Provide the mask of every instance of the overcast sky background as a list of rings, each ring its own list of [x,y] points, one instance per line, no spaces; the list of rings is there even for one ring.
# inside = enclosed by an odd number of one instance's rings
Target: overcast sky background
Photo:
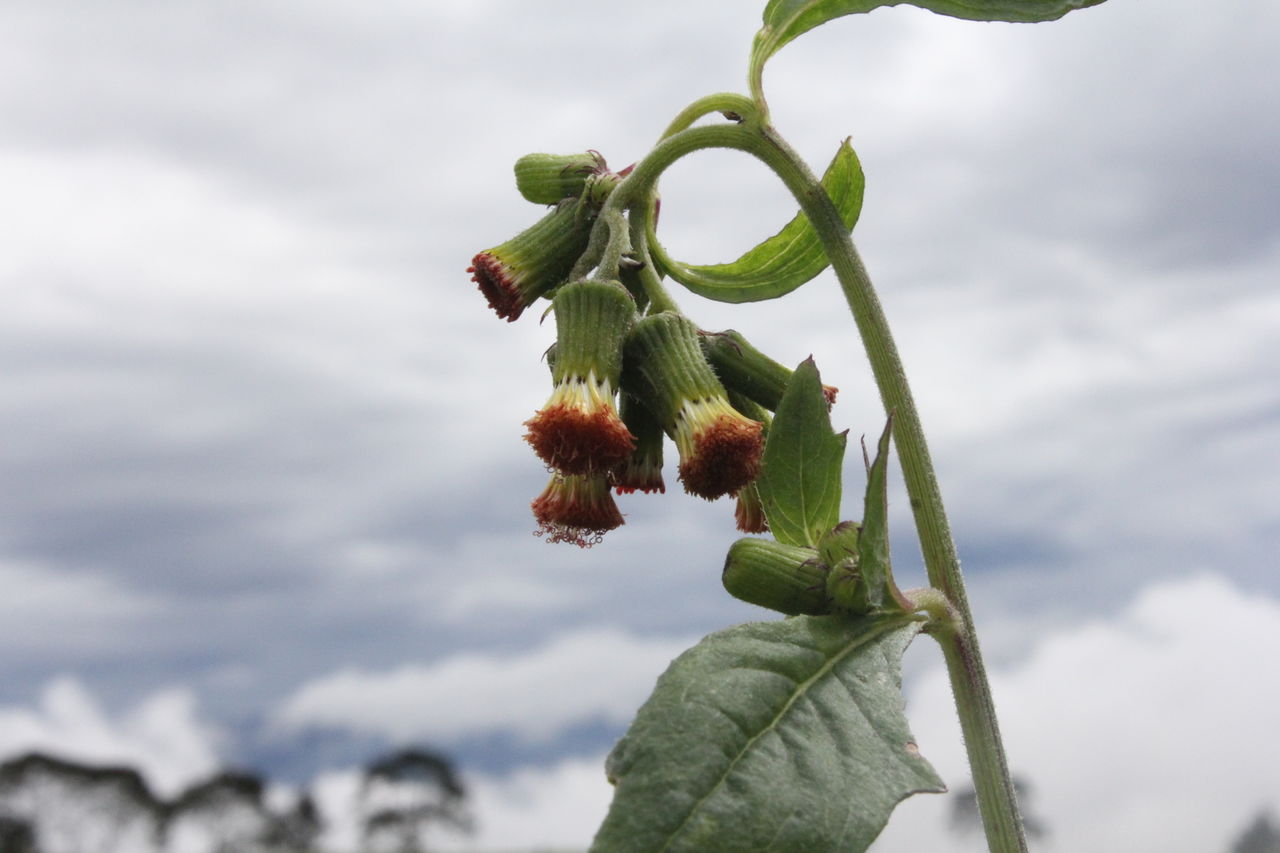
[[[383,745],[421,741],[454,754],[471,781],[482,831],[470,842],[484,849],[587,843],[609,799],[600,761],[670,658],[707,632],[766,614],[727,597],[718,576],[733,531],[732,506],[669,493],[621,501],[629,523],[588,552],[538,541],[527,506],[547,479],[520,427],[551,390],[540,355],[555,335],[532,311],[514,325],[496,319],[464,272],[473,254],[508,239],[542,214],[515,193],[510,165],[525,152],[600,150],[616,169],[640,157],[679,108],[704,93],[741,89],[762,2],[419,2],[81,2],[0,5],[0,758],[34,747],[138,764],[166,791],[230,761],[316,788],[334,814],[353,790],[353,767]],[[1033,785],[1029,808],[1051,828],[1043,850],[1219,850],[1262,808],[1280,811],[1280,682],[1273,669],[1280,636],[1280,7],[1251,0],[1114,0],[1048,25],[976,25],[901,7],[843,20],[792,43],[770,62],[764,79],[776,126],[818,170],[849,135],[868,176],[857,239],[894,327],[929,434],[995,681],[1013,767]],[[784,363],[814,355],[826,381],[843,389],[832,420],[855,435],[878,433],[884,419],[835,282],[827,273],[780,303],[727,307],[686,295],[682,306],[705,328],[736,327]],[[727,260],[777,229],[795,210],[778,182],[746,156],[719,151],[677,163],[663,185],[662,237],[675,256],[698,263]],[[922,640],[907,658],[908,711],[923,752],[955,787],[964,785],[964,763],[937,652]],[[946,796],[908,803],[875,849],[981,850],[981,840],[948,836]],[[924,582],[901,493],[895,496],[895,558],[903,587]]]

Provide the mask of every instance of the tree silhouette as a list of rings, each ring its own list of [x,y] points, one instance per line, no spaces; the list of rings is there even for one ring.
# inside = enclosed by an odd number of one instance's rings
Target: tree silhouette
[[[439,825],[470,832],[472,821],[465,807],[466,791],[450,761],[442,755],[419,748],[406,748],[379,758],[366,766],[360,793],[360,805],[365,843],[371,849],[387,849],[403,853],[419,853],[425,849],[423,836],[429,826]]]
[[[30,823],[22,819],[0,815],[0,853],[39,853],[34,830]]]
[[[167,833],[170,842],[185,848],[203,843],[216,853],[236,853],[257,849],[271,833],[274,822],[264,802],[264,783],[259,776],[246,772],[224,771],[185,790],[168,808]]]
[[[288,853],[303,853],[312,849],[315,842],[323,830],[324,824],[315,803],[310,794],[304,792],[297,800],[291,810],[276,818],[263,839],[266,847],[273,851],[288,851]]]
[[[158,849],[161,845],[165,815],[164,810],[136,769],[119,766],[88,766],[38,752],[34,752],[0,764],[0,812],[27,826],[32,843],[47,851],[125,851],[137,853]]]
[[[1253,820],[1232,845],[1230,853],[1280,853],[1280,829],[1273,824],[1270,813],[1264,810],[1256,815]]]

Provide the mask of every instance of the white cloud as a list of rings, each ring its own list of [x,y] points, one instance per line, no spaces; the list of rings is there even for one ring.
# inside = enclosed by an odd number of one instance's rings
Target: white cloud
[[[172,796],[189,783],[213,773],[219,766],[214,747],[215,734],[197,715],[194,694],[184,689],[161,690],[143,699],[126,712],[115,716],[107,714],[96,700],[76,679],[62,677],[47,684],[35,709],[0,706],[0,758],[8,759],[35,750],[78,762],[128,765],[138,769],[159,796]]]
[[[604,775],[604,756],[581,759],[568,759],[547,768],[524,768],[506,776],[477,776],[468,779],[473,805],[480,822],[476,834],[461,849],[497,850],[576,849],[585,850],[607,810],[613,792]]]
[[[656,679],[672,659],[691,644],[690,638],[639,638],[611,629],[592,629],[565,634],[526,652],[506,655],[471,653],[459,654],[430,665],[408,665],[382,673],[350,669],[305,684],[280,705],[275,717],[277,724],[286,728],[329,726],[384,735],[396,739],[423,739],[445,741],[459,736],[511,730],[531,740],[550,736],[566,726],[603,719],[615,724],[628,722]]]
[[[1043,819],[1050,833],[1038,850],[1107,853],[1138,849],[1185,853],[1223,849],[1261,807],[1280,808],[1280,739],[1274,737],[1280,686],[1272,665],[1280,652],[1280,601],[1250,594],[1213,575],[1149,585],[1117,618],[1067,628],[1041,639],[1024,661],[993,672],[993,687],[1013,771],[1030,782],[1029,811]],[[954,789],[966,786],[966,766],[945,675],[938,669],[908,687],[908,714],[920,748]],[[885,852],[925,849],[947,852],[978,849],[980,841],[955,839],[946,828],[950,803],[947,797],[917,797],[901,806],[875,850]]]

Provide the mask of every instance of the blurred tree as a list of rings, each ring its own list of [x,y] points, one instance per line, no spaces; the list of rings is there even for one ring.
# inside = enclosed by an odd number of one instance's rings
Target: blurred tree
[[[44,853],[113,853],[145,853],[160,849],[164,822],[164,809],[135,769],[117,766],[89,766],[38,752],[33,752],[0,764],[0,812],[28,827],[32,838]]]
[[[424,850],[424,833],[430,826],[439,825],[466,832],[471,830],[472,821],[465,807],[466,791],[450,761],[442,755],[418,748],[406,748],[379,758],[366,766],[360,793],[360,806],[365,843],[372,850],[386,849],[404,853],[419,853]]]
[[[21,819],[0,814],[0,853],[39,853],[34,830],[30,823]]]
[[[1270,813],[1264,809],[1257,814],[1253,820],[1232,845],[1229,853],[1280,853],[1280,830],[1273,823]]]
[[[324,824],[314,801],[308,792],[303,792],[289,811],[275,818],[264,838],[264,843],[268,850],[284,853],[304,853],[311,850],[324,828]]]
[[[260,848],[272,831],[274,820],[264,802],[264,782],[258,775],[245,772],[224,771],[188,788],[168,807],[167,838],[170,845],[182,849],[206,849],[215,853],[243,853]]]

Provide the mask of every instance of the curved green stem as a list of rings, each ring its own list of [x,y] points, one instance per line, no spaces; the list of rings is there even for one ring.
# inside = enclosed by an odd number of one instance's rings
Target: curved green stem
[[[764,113],[753,103],[743,107],[741,124],[690,127],[696,119],[730,102],[722,94],[698,101],[673,122],[668,134],[615,191],[606,206],[621,209],[639,198],[647,199],[661,172],[680,157],[699,149],[719,147],[741,150],[759,158],[783,180],[813,225],[832,264],[864,344],[885,409],[893,415],[893,432],[930,584],[946,597],[958,617],[956,631],[937,632],[951,680],[984,826],[992,853],[1026,853],[1027,849],[1013,784],[1010,776],[956,552],[920,420],[889,326],[866,270],[834,205],[819,181],[773,128],[763,123]],[[638,219],[648,219],[651,213],[645,211]]]
[[[676,116],[664,131],[660,139],[665,139],[692,126],[699,119],[714,112],[719,112],[727,118],[732,117],[739,121],[758,115],[759,111],[758,105],[748,97],[734,93],[717,93],[700,98],[689,105]]]
[[[678,311],[678,306],[662,284],[661,278],[655,266],[647,233],[647,223],[651,217],[635,215],[634,209],[629,221],[630,237],[634,252],[642,264],[637,273],[644,291],[650,302],[648,313],[658,313],[664,311]],[[650,212],[656,208],[657,193],[651,189],[642,200],[643,210]]]
[[[991,853],[1024,853],[1027,849],[1018,807],[959,564],[930,455],[904,369],[885,316],[860,257],[826,191],[795,152],[769,127],[762,127],[759,144],[749,148],[781,177],[812,222],[830,259],[862,339],[886,410],[893,413],[893,432],[930,583],[946,597],[960,618],[960,629],[937,637],[943,649]]]
[[[948,669],[990,849],[995,853],[1023,853],[1027,850],[1016,798],[1006,759],[958,559],[921,423],[889,325],[858,253],[826,191],[795,152],[768,126],[761,130],[762,146],[752,151],[779,174],[811,220],[827,252],[860,333],[886,410],[894,414],[894,437],[920,541],[930,584],[944,594],[961,619],[960,630],[938,637]]]

